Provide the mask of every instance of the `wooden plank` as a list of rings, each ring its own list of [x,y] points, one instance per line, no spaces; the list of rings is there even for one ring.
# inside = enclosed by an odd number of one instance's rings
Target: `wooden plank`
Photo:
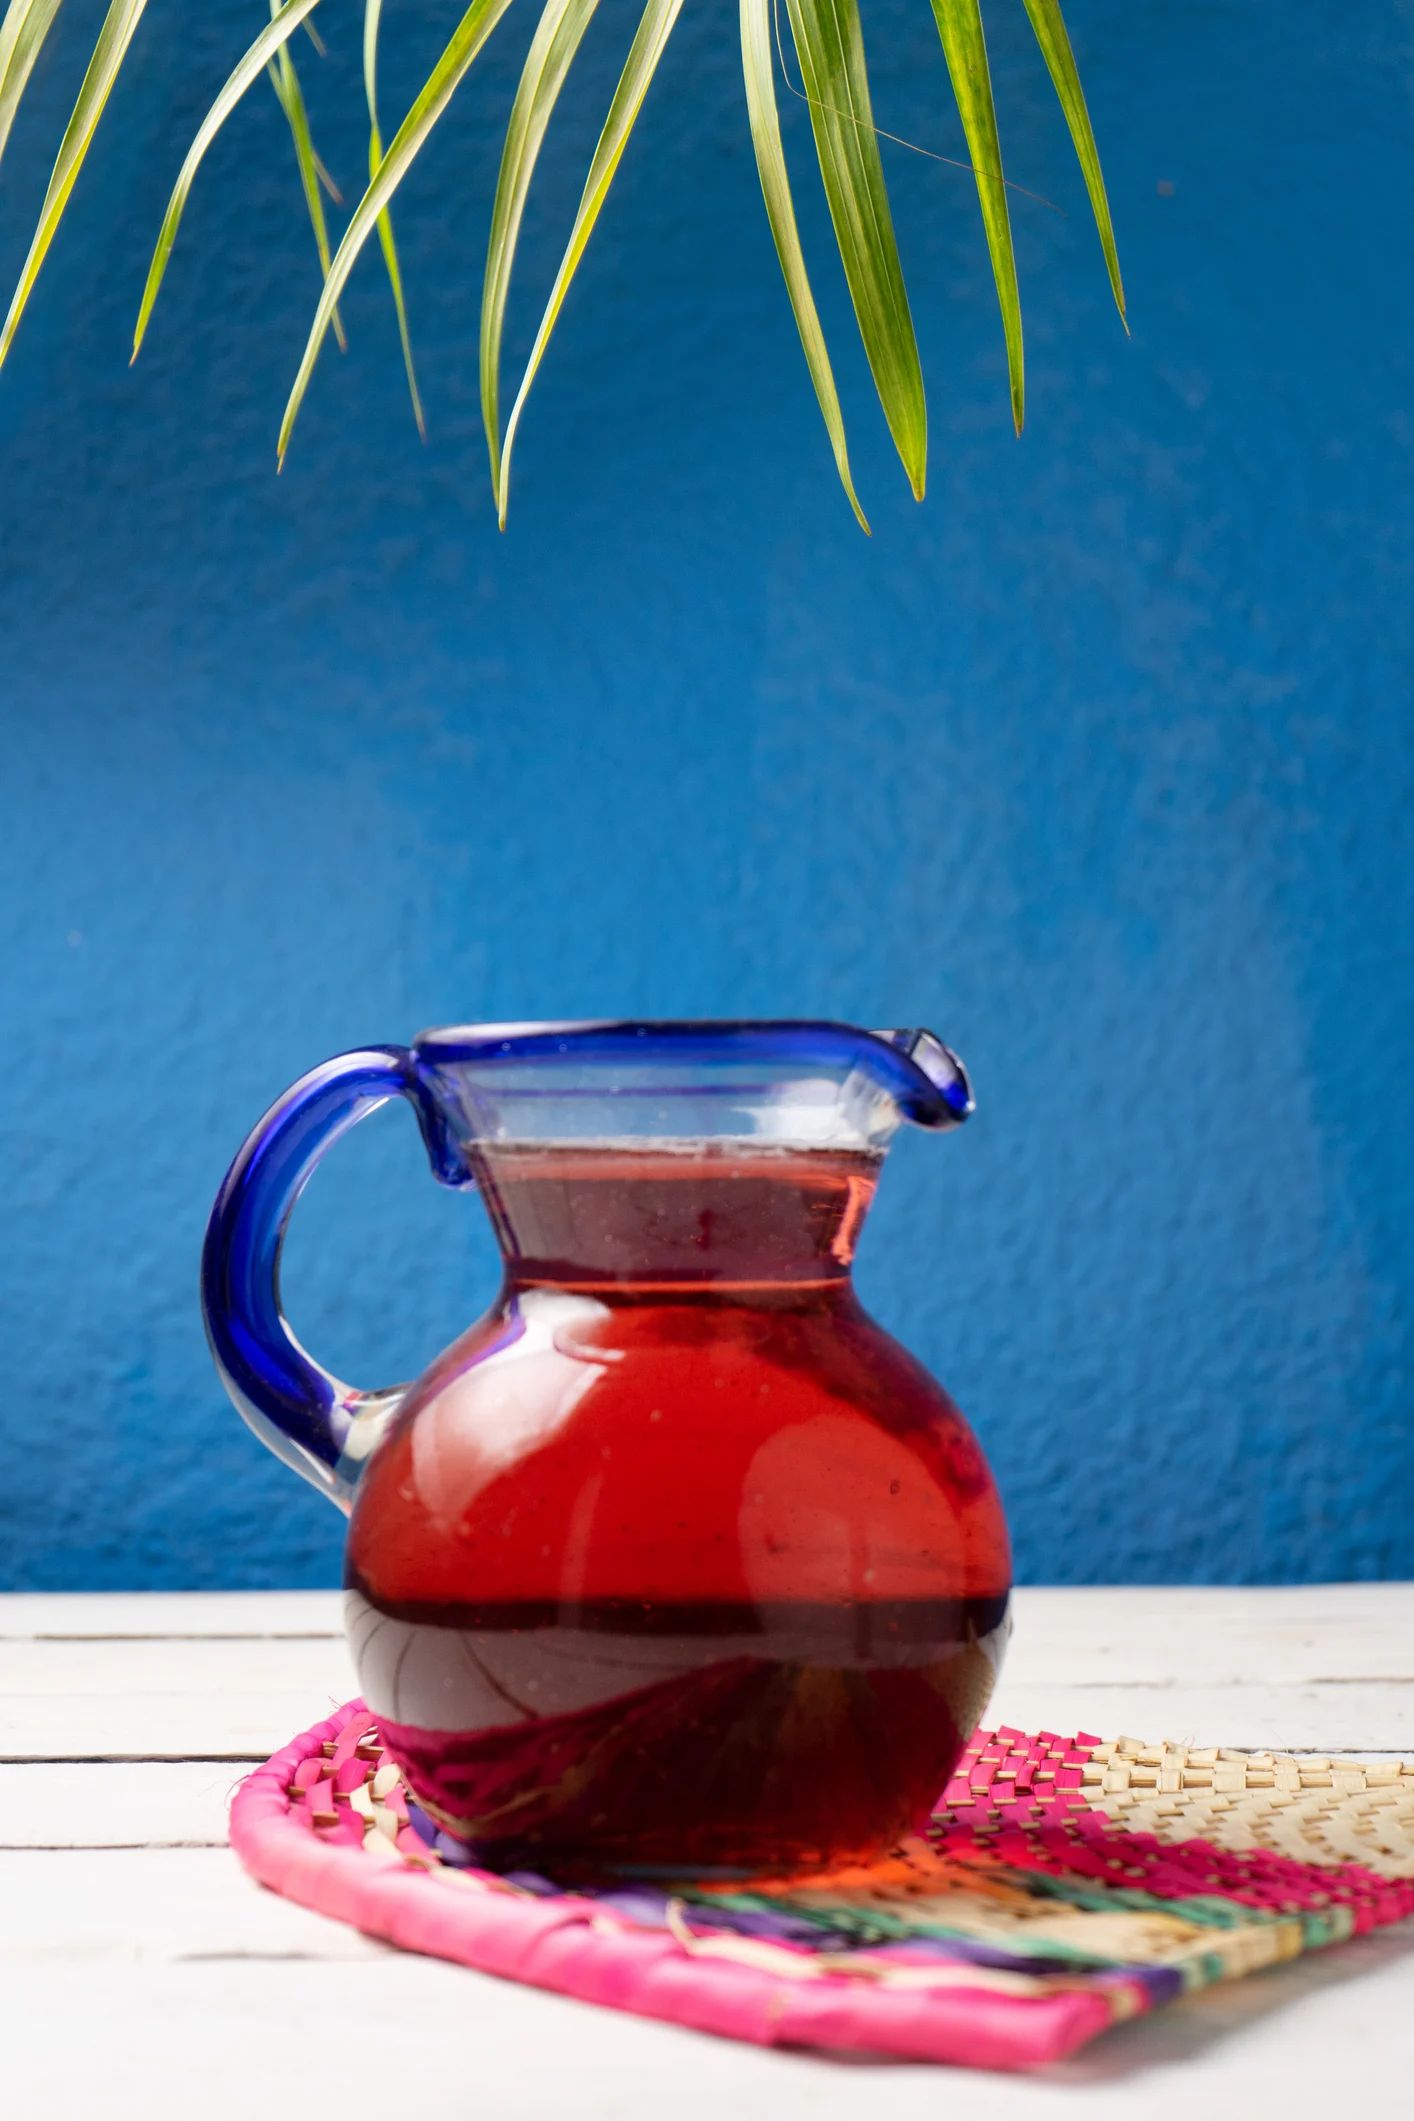
[[[1414,1749],[1414,1590],[1402,1584],[1301,1590],[1171,1591],[1022,1590],[1018,1593],[1016,1630],[990,1717],[1016,1725],[1223,1744],[1350,1750]],[[212,1635],[200,1634],[206,1599],[152,1594],[155,1604],[63,1599],[27,1599],[23,1632],[14,1617],[0,1634],[0,1759],[260,1759],[357,1691],[356,1677],[336,1626],[337,1594],[254,1594],[215,1597]]]
[[[1358,1584],[1287,1588],[1025,1588],[1017,1592],[1015,1630],[988,1720],[1033,1729],[1175,1739],[1184,1743],[1362,1752],[1414,1751],[1414,1585]]]
[[[313,1688],[320,1691],[337,1676],[337,1684],[354,1692],[353,1670],[342,1636],[264,1638],[64,1640],[0,1641],[0,1702],[14,1697],[87,1699],[98,1702],[139,1694],[158,1696],[208,1695],[215,1698],[231,1692],[285,1694]]]
[[[1375,1583],[1300,1587],[1020,1587],[1016,1594],[1017,1631],[1010,1656],[1044,1677],[1063,1677],[1067,1682],[1190,1678],[1204,1680],[1414,1677],[1414,1584]],[[341,1594],[336,1591],[0,1595],[0,1640],[48,1639],[338,1637],[342,1632]]]
[[[1244,1683],[1346,1683],[1388,1679],[1414,1681],[1414,1585],[1399,1582],[1329,1586],[1238,1588],[1020,1588],[1015,1596],[1015,1626],[1006,1666],[1008,1677],[1026,1683],[1079,1685],[1188,1683],[1204,1686]]]
[[[228,1802],[244,1770],[241,1766],[203,1762],[76,1763],[70,1762],[0,1764],[0,1849],[37,1849],[167,1847],[223,1847],[227,1842]]]
[[[338,2105],[435,2121],[720,2121],[723,2111],[794,2121],[932,2121],[1047,2121],[1084,2114],[1085,2121],[1175,2121],[1278,2112],[1300,2121],[1347,2109],[1356,2084],[1361,2109],[1399,2115],[1414,2081],[1414,1940],[1387,1933],[1188,1998],[1156,2017],[1122,2026],[1073,2061],[1032,2079],[903,2065],[864,2066],[751,2047],[576,2003],[385,1948],[253,1887],[222,1851],[0,1855],[0,1963],[7,2103],[47,2121],[245,2121],[264,2112],[322,2113]]]
[[[341,1592],[321,1591],[78,1593],[0,1594],[0,1639],[110,1639],[116,1637],[192,1637],[341,1636],[343,1631]]]
[[[1404,1751],[1414,1757],[1414,1687],[1264,1688],[1079,1688],[1024,1686],[1005,1678],[987,1713],[988,1724],[1004,1722],[1023,1729],[1174,1740],[1188,1743],[1354,1752]],[[352,1673],[289,1691],[197,1692],[172,1697],[141,1693],[112,1698],[12,1697],[0,1704],[0,1761],[201,1761],[237,1763],[262,1759],[356,1692]]]
[[[356,1679],[342,1636],[304,1638],[38,1641],[0,1641],[0,1759],[260,1759],[358,1693]]]
[[[1030,1732],[1045,1729],[1069,1736],[1081,1731],[1100,1737],[1133,1736],[1153,1743],[1167,1738],[1184,1744],[1352,1753],[1402,1752],[1414,1758],[1414,1685],[1232,1685],[1223,1687],[1144,1685],[1071,1686],[1026,1682],[1006,1670],[984,1720],[990,1728],[1002,1723]]]
[[[9,1964],[31,1957],[74,1957],[90,1963],[177,1960],[192,1955],[255,1953],[349,1959],[385,1954],[386,1949],[343,1924],[315,1914],[253,1884],[227,1848],[150,1850],[9,1850],[0,1852],[0,1903],[7,1911],[0,1933],[0,1961]]]

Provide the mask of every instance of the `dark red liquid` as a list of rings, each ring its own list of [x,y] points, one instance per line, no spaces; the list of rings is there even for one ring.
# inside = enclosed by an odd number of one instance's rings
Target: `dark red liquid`
[[[586,1876],[628,1871],[793,1868],[877,1853],[935,1800],[989,1693],[1010,1575],[1005,1529],[991,1478],[968,1428],[939,1387],[856,1303],[847,1267],[878,1167],[863,1154],[736,1149],[709,1153],[570,1147],[483,1151],[482,1183],[508,1258],[503,1301],[415,1386],[358,1492],[349,1545],[350,1625],[366,1694],[421,1800],[491,1860]]]
[[[429,1810],[495,1868],[539,1868],[562,1878],[808,1869],[843,1860],[866,1860],[921,1821],[991,1692],[1006,1600],[887,1606],[581,1607],[572,1619],[557,1607],[464,1613],[456,1645],[481,1668],[493,1726],[448,1733],[384,1716],[380,1728]],[[417,1639],[419,1624],[354,1605],[350,1631],[377,1690],[400,1691],[391,1670]],[[441,1615],[432,1626],[453,1646]]]
[[[854,1151],[793,1151],[696,1144],[679,1149],[487,1148],[476,1151],[479,1184],[515,1279],[567,1287],[699,1288],[711,1284],[748,1287],[844,1280],[878,1180],[882,1155]]]

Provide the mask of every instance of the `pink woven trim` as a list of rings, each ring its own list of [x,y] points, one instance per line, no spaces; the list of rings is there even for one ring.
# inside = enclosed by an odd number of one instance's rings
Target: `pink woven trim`
[[[691,1956],[671,1935],[617,1926],[588,1901],[535,1899],[508,1892],[472,1893],[437,1872],[371,1862],[357,1847],[322,1841],[291,1815],[286,1790],[299,1763],[338,1735],[364,1705],[356,1700],[293,1741],[244,1781],[233,1802],[229,1837],[240,1860],[259,1881],[291,1899],[400,1946],[585,2000],[761,2045],[796,2045],[1001,2069],[1025,2069],[1068,2055],[1114,2021],[1104,1995],[1076,1990],[1038,1999],[957,1988],[924,1992],[867,1987],[842,1977],[799,1981],[736,1963]]]

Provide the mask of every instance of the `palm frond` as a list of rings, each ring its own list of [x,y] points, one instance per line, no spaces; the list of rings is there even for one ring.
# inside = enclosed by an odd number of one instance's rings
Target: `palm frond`
[[[1126,305],[1105,186],[1088,110],[1059,0],[1023,0],[1066,118],[1083,174],[1102,247],[1114,298],[1127,331]]]
[[[426,426],[415,373],[400,270],[391,217],[386,207],[378,216],[378,234],[393,297],[405,369],[415,421],[421,440],[426,441]],[[384,156],[377,110],[377,53],[381,0],[366,0],[363,47],[364,80],[369,120],[369,177],[376,178]]]
[[[501,462],[497,501],[499,525],[504,529],[508,505],[511,452],[522,412],[566,295],[601,210],[653,76],[681,8],[682,0],[648,0],[597,144],[569,239],[507,424]]]
[[[21,99],[42,45],[57,12],[61,0],[11,0],[0,28],[0,157],[3,153]]]
[[[291,134],[299,174],[323,275],[327,282],[331,260],[330,247],[320,188],[320,163],[313,144],[300,82],[286,39],[268,64],[268,74]],[[342,352],[348,346],[342,323],[336,307],[332,319],[336,340]],[[270,0],[272,17],[279,12],[279,0]]]
[[[0,334],[0,364],[5,358],[82,166],[95,131],[145,7],[146,0],[111,0],[60,147],[42,205],[36,230]]]
[[[1021,433],[1024,419],[1024,364],[1021,310],[1002,161],[984,34],[978,0],[931,0],[975,173],[981,211],[1002,317],[1007,350],[1012,410],[1016,433]]]
[[[137,356],[162,283],[191,187],[203,158],[227,118],[283,42],[317,5],[319,0],[290,0],[259,33],[227,80],[204,119],[183,162],[162,223],[146,283],[134,335],[133,358]]]
[[[530,182],[552,112],[582,38],[597,6],[597,0],[547,0],[524,66],[508,126],[493,209],[482,297],[480,340],[480,381],[483,418],[489,453],[493,494],[499,506],[501,461],[499,398],[500,351],[505,311],[516,245]]]
[[[393,195],[511,0],[473,0],[391,143],[353,215],[331,265],[284,414],[278,442],[279,460],[283,458],[339,295],[361,251]]]
[[[281,464],[327,333],[345,344],[339,299],[363,247],[376,228],[393,299],[409,393],[419,434],[425,431],[391,211],[392,198],[511,0],[472,0],[385,152],[378,112],[377,69],[382,0],[364,0],[363,62],[369,133],[369,182],[333,255],[321,190],[343,202],[315,148],[290,39],[301,26],[324,54],[310,18],[319,0],[268,0],[270,16],[223,86],[186,153],[158,235],[134,331],[134,358],[144,341],[196,174],[217,133],[263,69],[268,75],[290,132],[324,282],[278,434]],[[825,194],[864,348],[889,428],[917,499],[926,481],[927,418],[921,369],[880,157],[872,113],[858,0],[785,0]],[[480,392],[498,520],[506,524],[513,445],[533,384],[683,1],[647,0],[597,143],[569,237],[502,435],[500,369],[509,290],[528,194],[555,108],[599,0],[539,0],[542,9],[508,121],[490,227],[480,318]],[[793,93],[775,0],[737,0],[747,109],[763,200],[801,344],[844,490],[863,529],[869,529],[854,488],[837,388],[803,253],[782,138],[771,42]],[[1012,411],[1019,432],[1024,416],[1023,335],[1006,184],[979,0],[931,0],[967,140],[1006,337]],[[29,250],[0,331],[0,364],[6,358],[147,2],[110,0],[54,164]],[[1023,0],[1079,157],[1120,317],[1126,302],[1098,152],[1059,0]],[[0,157],[61,0],[0,0]]]
[[[749,120],[766,211],[808,367],[832,447],[839,476],[860,525],[869,535],[869,526],[855,492],[850,471],[843,419],[824,337],[809,282],[798,231],[785,160],[775,93],[771,0],[740,0],[740,23],[744,77]]]
[[[916,342],[895,239],[872,114],[857,0],[787,0],[789,17],[804,84],[824,186],[843,266],[869,363],[891,433],[917,499],[923,499],[926,477],[926,406]]]

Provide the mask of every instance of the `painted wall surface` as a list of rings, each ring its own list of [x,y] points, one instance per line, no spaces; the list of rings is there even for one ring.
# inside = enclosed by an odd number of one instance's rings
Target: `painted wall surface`
[[[1289,1580],[1414,1573],[1409,1293],[1414,1284],[1414,717],[1414,10],[1396,0],[1071,0],[1070,17],[1111,186],[1134,332],[1118,327],[1064,131],[1019,4],[987,11],[1010,176],[1063,209],[1015,198],[1029,353],[1029,430],[1011,437],[990,274],[965,173],[885,147],[931,399],[931,496],[916,508],[890,451],[832,259],[802,106],[782,97],[801,213],[875,538],[862,538],[836,485],[759,204],[729,0],[686,10],[530,404],[505,538],[491,513],[476,397],[476,311],[499,135],[532,20],[513,11],[402,194],[397,219],[431,434],[423,449],[407,415],[388,294],[371,256],[345,301],[351,352],[325,355],[282,478],[272,440],[318,284],[281,116],[262,88],[203,168],[146,352],[129,372],[127,344],[149,248],[185,141],[263,9],[155,0],[0,388],[0,949],[4,970],[1,1583],[16,1587],[315,1584],[337,1577],[340,1521],[237,1424],[210,1371],[196,1310],[196,1261],[208,1203],[247,1126],[296,1073],[338,1048],[460,1019],[620,1014],[810,1014],[937,1027],[972,1065],[981,1110],[962,1135],[898,1145],[861,1256],[865,1298],[950,1384],[994,1459],[1029,1580]],[[433,1187],[407,1115],[390,1109],[341,1146],[297,1211],[284,1281],[295,1327],[330,1366],[371,1385],[415,1372],[490,1292],[494,1256],[476,1204]],[[633,17],[606,0],[544,161],[527,226],[508,353],[524,355]],[[928,7],[873,0],[866,12],[879,124],[948,156],[963,152]],[[45,61],[0,187],[0,265],[16,270],[82,56],[74,28]],[[348,188],[362,167],[357,8],[325,0],[327,60],[300,58],[325,159]],[[456,0],[387,11],[384,102],[400,109],[456,16]]]

